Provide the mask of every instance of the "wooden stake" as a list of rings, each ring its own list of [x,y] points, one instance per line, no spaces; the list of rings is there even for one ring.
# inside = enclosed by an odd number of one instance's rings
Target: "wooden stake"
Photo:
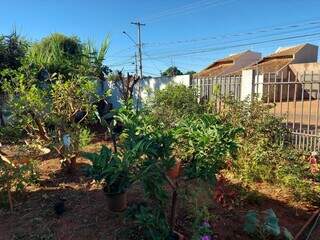
[[[308,220],[305,224],[300,230],[295,237],[294,240],[298,240],[302,235],[303,233],[306,229],[308,227],[318,214],[320,214],[320,210],[318,210],[313,213],[313,214]]]
[[[13,201],[12,200],[11,189],[9,185],[7,192],[8,194],[8,200],[10,208],[11,215],[13,212]]]

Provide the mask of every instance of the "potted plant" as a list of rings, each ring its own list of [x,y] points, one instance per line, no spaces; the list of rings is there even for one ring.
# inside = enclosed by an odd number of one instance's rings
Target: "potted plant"
[[[122,152],[114,152],[106,146],[102,146],[102,147],[99,153],[83,153],[83,156],[88,159],[92,162],[92,166],[88,170],[89,175],[95,179],[103,184],[103,190],[107,197],[109,211],[119,212],[125,210],[127,206],[127,190],[134,181],[134,176],[133,165],[130,157],[128,153]]]

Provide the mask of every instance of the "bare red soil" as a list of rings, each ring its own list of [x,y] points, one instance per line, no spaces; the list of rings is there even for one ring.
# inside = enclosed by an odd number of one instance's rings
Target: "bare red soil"
[[[60,161],[55,158],[41,159],[40,168],[40,183],[36,186],[29,186],[24,196],[14,196],[14,214],[5,209],[0,209],[0,240],[37,239],[77,240],[94,239],[117,239],[116,234],[125,227],[123,220],[123,214],[116,214],[108,211],[105,197],[100,187],[92,183],[82,170],[89,162],[83,159],[78,159],[78,171],[72,175],[60,171]],[[251,186],[250,190],[242,187],[238,183],[231,180],[224,180],[218,187],[216,192],[212,197],[212,201],[209,205],[209,211],[214,216],[212,221],[213,229],[216,234],[217,239],[248,239],[243,230],[244,217],[247,211],[251,209],[260,211],[272,208],[280,219],[280,224],[286,227],[295,235],[311,215],[315,208],[307,204],[294,202],[291,196],[279,189],[266,184]],[[177,219],[177,229],[186,235],[189,239],[191,235],[191,224],[188,212],[180,201]],[[140,185],[136,184],[129,190],[128,197],[129,205],[143,200],[143,193]],[[60,197],[65,199],[66,212],[61,216],[57,218],[53,207]],[[101,145],[107,143],[102,141],[89,146],[87,150],[93,151],[99,149]]]

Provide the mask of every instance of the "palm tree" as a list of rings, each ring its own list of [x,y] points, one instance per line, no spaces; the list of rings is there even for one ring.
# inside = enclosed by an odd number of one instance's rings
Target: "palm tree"
[[[104,62],[110,43],[108,35],[103,41],[100,46],[99,50],[96,49],[91,41],[89,41],[84,45],[82,62],[83,66],[87,69],[89,69],[89,74],[93,77],[97,79],[102,81],[106,81],[107,79],[107,75],[111,72],[110,68],[105,65]]]

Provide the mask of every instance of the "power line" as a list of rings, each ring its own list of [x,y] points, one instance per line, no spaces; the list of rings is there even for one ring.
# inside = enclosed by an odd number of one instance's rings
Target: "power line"
[[[174,50],[175,53],[184,52],[190,50],[195,50],[213,46],[213,44],[215,45],[219,45],[223,44],[223,46],[228,43],[233,43],[246,42],[252,40],[264,38],[268,38],[276,36],[280,36],[279,35],[283,37],[292,35],[294,33],[304,32],[304,34],[310,34],[315,32],[313,31],[319,31],[320,27],[320,24],[319,26],[310,28],[294,30],[295,31],[289,31],[280,33],[276,33],[259,36],[254,37],[250,38],[242,39],[237,39],[229,41],[217,42],[203,45],[199,45],[199,48],[192,48],[187,49],[185,48],[181,49],[173,50],[170,48],[163,48],[160,50],[167,50],[165,51],[159,51],[159,49],[156,51],[158,55],[161,54],[172,54]]]
[[[178,7],[172,9],[166,10],[159,14],[150,18],[144,19],[146,23],[151,23],[156,22],[164,18],[172,17],[174,16],[190,14],[196,10],[203,9],[207,9],[214,6],[224,5],[236,1],[234,0],[223,0],[225,1],[219,0],[214,1],[206,0],[201,0],[203,1],[199,1],[191,3]]]
[[[310,30],[318,30],[320,22],[319,20],[317,21],[313,20],[315,21],[309,22],[305,22],[302,24],[295,24],[294,26],[292,22],[290,25],[276,26],[272,27],[271,30],[265,29],[265,28],[261,30],[261,29],[255,32],[253,31],[243,33],[239,33],[210,37],[213,39],[223,39],[223,42],[219,42],[215,41],[215,44],[225,43],[229,43],[257,39],[266,37],[270,37],[281,34],[283,35],[287,35],[291,33],[295,33]],[[261,35],[256,36],[244,39],[237,39],[236,36],[249,35],[253,36],[257,33],[266,32],[277,31],[282,30],[287,28],[283,27],[285,26],[289,28],[292,28],[292,30],[285,31]],[[171,48],[163,48],[163,50],[167,50],[171,52],[161,52],[161,54],[171,54],[172,52]],[[167,44],[169,45],[182,42],[182,40],[181,41],[173,42],[165,42],[161,44],[165,45]],[[192,40],[183,40],[186,43],[194,43],[190,41],[192,41],[196,42],[197,38]],[[232,37],[232,35],[234,40],[225,42],[225,38]],[[200,47],[208,47],[212,46],[212,43],[208,44],[199,46]],[[144,47],[151,49],[152,48],[148,47],[151,43],[147,44],[144,44]],[[306,25],[310,25],[311,26],[306,28],[301,29],[301,27]],[[209,37],[205,38],[198,39],[200,41],[211,38]],[[178,50],[179,51],[186,51],[185,47],[184,49]],[[194,48],[190,49],[187,50],[194,50]],[[120,56],[123,57],[129,57],[127,56]],[[151,55],[150,51],[148,55]]]
[[[260,28],[246,32],[241,32],[229,34],[226,34],[218,36],[211,36],[202,38],[198,38],[183,40],[172,41],[166,42],[158,42],[144,43],[144,45],[171,45],[180,44],[193,43],[203,41],[213,40],[229,38],[233,37],[237,37],[247,35],[253,35],[259,33],[264,33],[268,32],[284,30],[290,28],[295,28],[304,27],[307,25],[315,25],[320,24],[320,20],[313,21],[309,22],[303,22],[296,24],[292,24],[279,26],[275,26],[268,28]]]
[[[320,32],[318,32],[316,33],[308,34],[293,36],[286,37],[282,38],[267,40],[263,41],[255,42],[240,44],[225,46],[214,48],[201,49],[196,51],[190,51],[186,53],[176,54],[169,55],[165,56],[159,56],[159,58],[163,58],[180,56],[184,56],[202,53],[211,52],[215,51],[228,49],[240,47],[250,46],[255,45],[259,45],[264,43],[275,42],[284,40],[297,39],[307,37],[316,36],[320,36]],[[156,56],[155,58],[151,58],[154,59],[158,59]]]
[[[132,56],[131,57],[127,59],[124,61],[114,63],[109,65],[109,67],[111,67],[120,66],[128,63],[132,63],[131,60],[135,58]]]
[[[134,48],[136,46],[132,46],[130,47],[124,48],[112,53],[112,54],[107,56],[108,58],[112,57],[111,58],[117,55],[118,54],[126,51]]]

